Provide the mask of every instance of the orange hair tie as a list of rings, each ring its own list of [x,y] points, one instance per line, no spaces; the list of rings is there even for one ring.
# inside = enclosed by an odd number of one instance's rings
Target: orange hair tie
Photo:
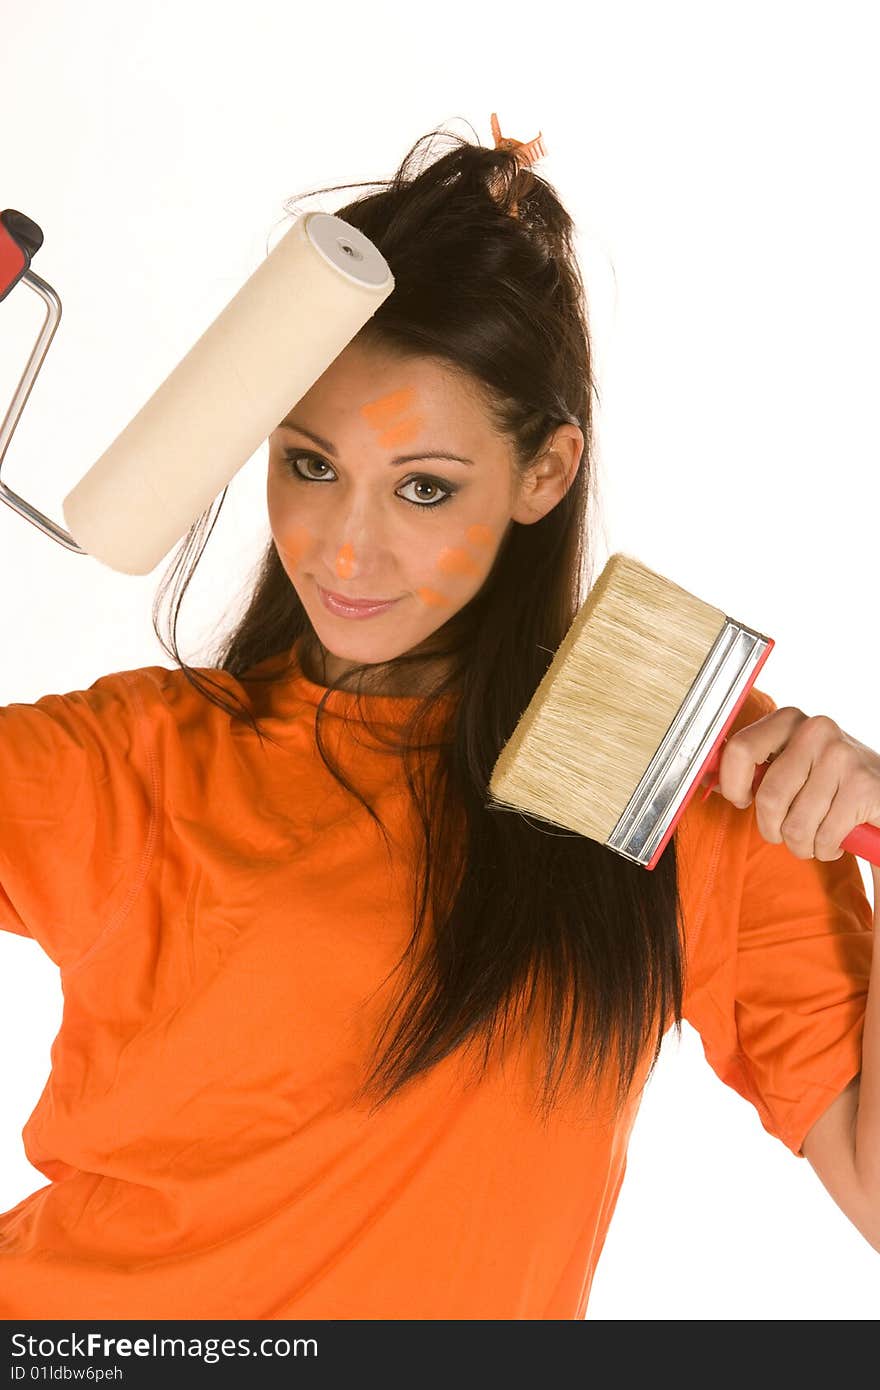
[[[542,131],[531,142],[523,142],[501,136],[500,127],[496,113],[492,113],[490,119],[491,127],[495,148],[513,150],[519,167],[529,167],[539,159],[545,157],[547,152],[543,140]],[[515,201],[509,215],[516,217],[518,213],[518,207]]]

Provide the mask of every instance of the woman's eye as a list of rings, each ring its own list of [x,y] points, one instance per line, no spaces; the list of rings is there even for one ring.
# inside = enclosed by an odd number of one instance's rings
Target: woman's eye
[[[423,491],[419,501],[409,498],[403,499],[423,509],[439,506],[450,499],[454,491],[446,485],[426,477],[413,479],[402,486],[408,488],[427,489],[432,493],[431,497],[426,498]],[[437,497],[439,491],[442,495]]]
[[[422,510],[428,510],[441,505],[452,497],[457,489],[444,482],[427,476],[419,476],[406,482],[402,487],[416,489],[416,497],[402,497],[404,501]],[[304,482],[318,482],[331,481],[326,472],[317,477],[303,471],[299,463],[326,470],[331,467],[326,461],[315,455],[300,451],[287,451],[281,456],[288,465],[293,477]],[[426,497],[425,490],[432,495]]]
[[[294,475],[306,481],[321,481],[321,478],[317,479],[304,475],[298,466],[299,461],[303,460],[310,465],[328,466],[325,461],[307,453],[288,451],[283,454],[283,459],[288,462]]]

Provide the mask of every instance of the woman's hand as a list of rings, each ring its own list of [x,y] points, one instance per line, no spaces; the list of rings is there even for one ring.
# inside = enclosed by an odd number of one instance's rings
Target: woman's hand
[[[799,708],[783,707],[736,731],[723,745],[718,766],[718,792],[740,809],[750,805],[755,770],[766,761],[770,764],[754,794],[756,823],[763,838],[772,843],[784,843],[797,858],[831,861],[843,856],[842,842],[852,829],[862,823],[880,827],[880,755],[843,731],[834,720],[824,715],[808,717]],[[880,889],[880,869],[871,863],[876,906]]]

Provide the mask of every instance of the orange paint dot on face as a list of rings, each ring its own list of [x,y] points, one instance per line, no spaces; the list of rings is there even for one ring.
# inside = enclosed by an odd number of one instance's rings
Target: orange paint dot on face
[[[294,567],[300,563],[311,541],[311,534],[308,529],[300,525],[296,525],[285,531],[283,535],[283,552],[289,559]]]
[[[337,557],[335,565],[337,576],[344,579],[351,579],[354,563],[354,552],[351,543],[345,543],[340,550]]]
[[[407,443],[418,435],[424,425],[423,417],[411,414],[415,399],[414,388],[403,388],[362,406],[360,412],[362,416],[379,435],[379,441],[385,448]]]
[[[428,588],[420,588],[416,590],[418,596],[425,603],[430,606],[440,606],[448,603],[447,597],[435,590]]]
[[[364,419],[375,429],[382,430],[387,428],[396,420],[410,412],[415,400],[415,388],[405,388],[390,393],[362,406],[360,412]]]
[[[410,442],[419,435],[424,426],[424,419],[419,416],[412,416],[384,429],[378,436],[379,442],[383,447],[389,448]]]
[[[452,575],[475,575],[479,573],[479,567],[463,548],[455,548],[445,547],[440,552],[436,566],[444,573]]]
[[[466,533],[468,543],[473,546],[478,546],[489,547],[492,543],[492,531],[488,526],[475,524],[468,527]]]

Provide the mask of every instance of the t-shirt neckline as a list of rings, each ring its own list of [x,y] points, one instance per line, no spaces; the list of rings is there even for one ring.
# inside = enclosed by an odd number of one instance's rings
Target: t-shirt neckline
[[[250,674],[285,672],[282,680],[272,686],[274,704],[278,695],[283,705],[291,698],[317,708],[327,696],[322,714],[334,714],[357,720],[364,716],[374,722],[399,725],[411,718],[417,707],[426,703],[426,696],[406,696],[339,690],[312,680],[304,672],[299,660],[302,638],[298,638],[289,650],[267,659],[251,668]],[[447,693],[438,697],[428,718],[429,722],[446,716],[456,702],[456,695]]]

